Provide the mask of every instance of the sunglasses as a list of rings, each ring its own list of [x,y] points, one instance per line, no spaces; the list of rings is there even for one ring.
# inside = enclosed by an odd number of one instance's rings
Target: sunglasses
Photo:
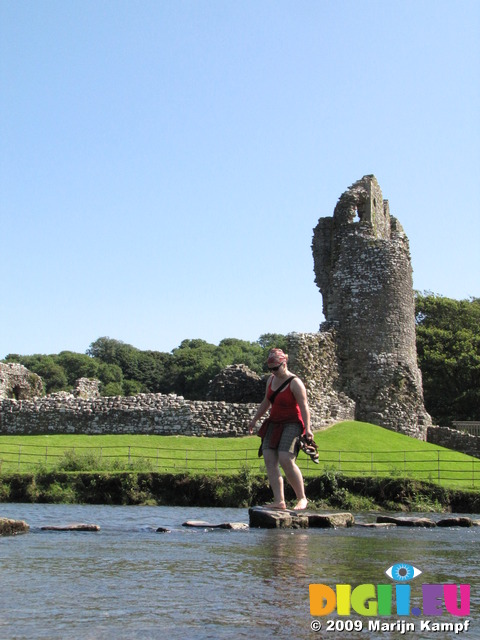
[[[278,371],[281,367],[282,365],[283,367],[283,362],[282,364],[275,367],[268,367],[269,371],[274,372]]]

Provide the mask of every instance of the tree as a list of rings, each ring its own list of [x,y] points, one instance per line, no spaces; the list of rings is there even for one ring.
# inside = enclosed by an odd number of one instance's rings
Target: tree
[[[121,341],[105,337],[101,337],[91,344],[87,352],[88,355],[105,363],[118,365],[121,369],[125,378],[133,379],[137,379],[138,369],[138,356],[139,350],[132,346]]]
[[[73,386],[76,380],[83,377],[90,378],[99,378],[99,363],[95,360],[87,355],[68,351],[61,351],[55,358],[56,362],[64,369],[69,385]]]
[[[155,351],[140,351],[137,355],[138,379],[147,390],[153,393],[169,393],[173,391],[172,370],[173,355],[168,353]]]
[[[143,351],[121,341],[105,337],[101,337],[91,344],[87,352],[93,359],[110,365],[119,367],[125,380],[136,381],[140,384],[138,388],[145,392],[153,392],[170,393],[173,389],[171,367],[173,358],[171,354],[154,351]],[[129,385],[130,393],[133,387],[130,381]]]
[[[276,348],[280,348],[285,352],[287,352],[287,344],[288,340],[286,335],[274,333],[265,333],[267,334],[262,334],[258,340],[258,342],[267,354],[270,349]]]
[[[425,404],[434,421],[442,425],[450,425],[453,420],[480,420],[480,299],[454,300],[428,292],[421,293],[416,292],[415,298],[416,308],[417,350],[420,368],[422,372]]]
[[[173,385],[175,392],[190,399],[201,399],[206,397],[209,380],[220,370],[215,361],[217,347],[200,339],[193,340],[183,340],[179,347],[173,350],[173,358],[171,370]]]
[[[105,385],[112,383],[121,383],[123,380],[123,373],[121,369],[118,365],[99,362],[98,365],[98,379]]]
[[[263,370],[264,360],[264,353],[262,348],[258,342],[255,343],[233,338],[228,338],[220,341],[218,346],[215,360],[219,370],[233,364],[243,364],[247,366],[252,370],[260,374]]]
[[[103,387],[102,392],[102,396],[121,396],[125,395],[124,388],[122,384],[118,382],[110,382]]]

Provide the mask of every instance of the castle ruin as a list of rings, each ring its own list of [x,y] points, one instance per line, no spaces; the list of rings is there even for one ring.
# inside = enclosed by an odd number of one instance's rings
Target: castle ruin
[[[312,247],[316,282],[323,297],[324,322],[317,333],[293,333],[288,336],[289,367],[305,382],[312,414],[312,427],[316,429],[343,420],[357,420],[369,422],[424,440],[431,420],[424,407],[421,374],[417,363],[412,272],[408,240],[399,222],[391,215],[375,176],[365,176],[350,187],[339,199],[332,217],[321,217],[314,231]],[[0,433],[144,433],[196,435],[245,435],[248,431],[248,423],[263,395],[265,382],[238,364],[230,367],[213,381],[209,402],[191,401],[173,395],[141,394],[133,397],[99,398],[98,381],[79,380],[73,394],[59,393],[44,397],[41,379],[20,365],[0,363]]]
[[[334,334],[338,361],[339,385],[343,392],[355,402],[355,418],[423,439],[431,420],[424,407],[421,373],[417,363],[415,324],[415,311],[411,263],[408,239],[399,221],[390,214],[388,201],[383,199],[381,189],[374,175],[367,175],[353,184],[339,199],[332,217],[322,217],[315,228],[312,245],[316,283],[322,293],[325,321],[319,329]]]
[[[41,377],[30,371],[23,365],[16,363],[0,363],[0,400],[4,398],[11,398],[17,400],[24,400],[44,395],[43,383]]]

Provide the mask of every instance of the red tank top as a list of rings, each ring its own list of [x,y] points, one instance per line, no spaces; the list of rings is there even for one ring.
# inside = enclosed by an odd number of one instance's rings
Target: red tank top
[[[287,387],[277,394],[270,411],[270,421],[275,422],[298,422],[303,425],[303,423],[300,408],[290,387],[291,382]],[[272,387],[273,377],[269,384],[267,397],[270,398],[273,392]]]

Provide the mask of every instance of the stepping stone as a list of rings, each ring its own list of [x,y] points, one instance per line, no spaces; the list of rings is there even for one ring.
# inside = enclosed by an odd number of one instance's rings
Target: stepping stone
[[[182,526],[188,527],[205,528],[216,528],[236,530],[241,530],[248,529],[249,525],[245,523],[228,523],[214,524],[203,521],[197,520],[191,520],[183,523]]]
[[[377,516],[377,523],[387,523],[396,524],[397,526],[412,527],[422,527],[431,528],[436,526],[436,523],[430,519],[426,518],[414,517],[403,517],[381,516]]]
[[[326,528],[349,527],[353,526],[355,522],[354,516],[350,513],[346,512],[345,513],[323,514],[319,514],[311,513],[307,514],[309,525],[312,528]]]
[[[15,535],[28,532],[30,527],[25,521],[16,520],[7,518],[0,517],[0,536]]]
[[[436,522],[438,527],[470,527],[475,525],[474,521],[468,517],[452,517],[448,518],[442,519]]]
[[[292,510],[284,510],[270,509],[263,507],[254,507],[249,509],[249,513],[250,527],[263,528],[308,528],[308,518],[305,512],[299,512]]]
[[[100,526],[95,524],[75,523],[64,525],[51,525],[43,526],[39,529],[49,531],[84,531],[93,532],[100,531]]]
[[[376,522],[374,523],[355,523],[356,528],[357,527],[372,528],[389,528],[397,526],[396,524],[392,523],[380,523]]]
[[[157,533],[170,533],[170,530],[166,528],[162,527],[158,527],[156,530]]]
[[[347,513],[321,514],[312,512],[292,510],[284,509],[286,510],[271,509],[267,507],[253,507],[249,509],[250,527],[265,528],[331,528],[352,526],[354,522],[353,514]]]

